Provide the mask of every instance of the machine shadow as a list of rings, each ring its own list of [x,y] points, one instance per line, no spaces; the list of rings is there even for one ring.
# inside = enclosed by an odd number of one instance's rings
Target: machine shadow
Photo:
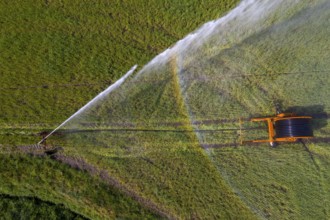
[[[313,118],[312,121],[312,126],[313,130],[317,130],[327,126],[328,122],[327,123],[328,115],[324,110],[324,106],[322,105],[312,105],[310,106],[293,106],[286,109],[285,112],[291,112],[295,113],[299,116],[310,116]]]

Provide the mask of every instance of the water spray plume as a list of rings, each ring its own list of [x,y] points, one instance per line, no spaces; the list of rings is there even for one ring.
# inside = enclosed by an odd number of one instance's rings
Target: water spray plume
[[[100,93],[94,98],[81,108],[75,113],[67,119],[50,133],[39,142],[38,141],[38,145],[42,144],[46,139],[67,123],[72,119],[90,107],[101,98],[106,95],[107,95],[124,83],[127,78],[134,72],[137,67],[137,65],[134,65],[127,73],[113,84],[111,85],[105,90]]]
[[[307,0],[243,0],[236,8],[223,17],[207,23],[154,58],[126,81],[124,80],[134,71],[135,67],[116,83],[100,94],[69,118],[39,143],[41,143],[59,128],[66,131],[59,138],[53,139],[61,144],[65,143],[67,155],[78,155],[108,171],[114,178],[118,178],[130,188],[140,190],[141,194],[152,201],[156,201],[172,210],[177,210],[179,218],[191,218],[191,204],[199,208],[196,213],[212,213],[204,218],[212,219],[223,214],[219,208],[220,202],[229,208],[240,201],[246,202],[250,210],[256,210],[262,219],[267,217],[268,208],[263,197],[257,201],[254,192],[259,181],[252,180],[251,175],[260,178],[260,183],[267,182],[274,174],[278,175],[279,186],[292,183],[290,190],[296,193],[297,185],[290,178],[283,175],[283,169],[267,169],[279,164],[271,157],[280,155],[282,151],[286,153],[293,149],[277,149],[275,154],[262,148],[238,147],[243,137],[247,139],[259,139],[269,134],[264,127],[249,123],[249,117],[275,114],[274,98],[281,102],[281,107],[286,110],[291,107],[312,106],[310,113],[323,117],[320,112],[330,112],[329,85],[330,54],[327,47],[330,43],[330,4],[328,0],[311,1]],[[243,157],[243,162],[251,161],[244,171],[251,169],[248,175],[239,175]],[[329,126],[325,126],[316,134],[328,139]],[[266,202],[277,207],[277,201],[287,200],[287,194],[283,193],[281,199],[273,201],[273,196]],[[227,200],[223,193],[227,186],[234,187],[227,192],[236,192]],[[311,193],[320,190],[315,188],[315,191],[303,192],[306,198],[317,198]],[[206,149],[208,158],[198,156],[201,148]],[[292,163],[282,165],[289,170],[296,167]],[[271,214],[276,217],[283,213],[272,209]],[[213,169],[209,163],[216,165],[220,172]],[[267,193],[269,188],[260,185]],[[268,171],[268,176],[258,175]],[[254,167],[254,161],[262,165]],[[232,202],[237,195],[241,198]],[[175,187],[175,192],[167,186]],[[231,209],[228,213],[238,213]],[[218,186],[224,182],[229,185]],[[245,160],[250,154],[252,159]],[[300,156],[299,162],[306,156]]]
[[[140,125],[149,129],[157,123],[170,121],[184,123],[188,121],[195,130],[201,130],[202,123],[194,122],[205,120],[211,121],[220,119],[236,121],[240,117],[248,117],[259,113],[272,114],[273,110],[272,99],[280,93],[287,94],[290,88],[296,91],[290,91],[297,94],[302,93],[296,89],[302,87],[288,87],[282,83],[294,79],[287,74],[280,73],[306,72],[327,67],[326,63],[320,63],[326,58],[318,59],[316,54],[312,55],[301,53],[300,48],[308,47],[310,51],[314,51],[319,42],[310,41],[318,31],[313,29],[319,27],[310,23],[323,24],[322,19],[326,19],[325,8],[330,6],[321,2],[319,7],[311,8],[307,1],[265,0],[261,1],[251,0],[244,0],[234,9],[223,17],[206,23],[198,29],[161,53],[140,69],[138,73],[122,86],[117,94],[113,93],[108,97],[108,90],[113,90],[112,86],[103,92],[60,125],[59,128],[67,123],[66,128],[84,130],[98,128],[124,129]],[[281,98],[292,105],[304,105],[316,102],[308,98],[292,99],[287,96]],[[318,80],[322,81],[326,76],[326,72],[318,72]],[[310,80],[306,74],[299,76],[301,80]],[[210,140],[201,137],[201,133],[195,132],[201,141]],[[304,93],[311,92],[314,88],[306,88]],[[320,33],[326,33],[326,24]],[[55,132],[58,128],[51,132],[46,138]],[[321,14],[319,18],[311,15]],[[111,145],[104,140],[105,146]],[[283,53],[289,57],[284,59]],[[294,41],[295,47],[290,47]],[[307,13],[298,13],[303,10]],[[89,140],[95,141],[96,137]]]

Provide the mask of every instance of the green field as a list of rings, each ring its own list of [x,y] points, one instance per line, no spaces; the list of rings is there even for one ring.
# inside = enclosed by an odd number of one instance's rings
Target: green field
[[[76,1],[29,1],[15,3],[4,1],[0,3],[0,102],[0,211],[6,219],[26,218],[77,219],[330,219],[330,163],[328,113],[330,109],[329,94],[329,17],[329,4],[324,1],[311,3],[303,0],[294,6],[284,2],[275,12],[248,8],[227,26],[218,26],[198,47],[198,39],[186,50],[177,44],[162,64],[160,58],[141,69],[119,88],[73,119],[46,142],[51,145],[62,146],[64,150],[54,157],[45,156],[41,151],[28,146],[42,140],[39,132],[52,130],[105,88],[118,79],[136,63],[142,67],[155,56],[206,22],[220,17],[236,5],[239,1],[229,0],[218,2],[213,0],[199,1],[99,1],[91,3]],[[267,137],[266,126],[249,123],[248,118],[273,114],[275,101],[280,102],[283,110],[316,116],[313,122],[315,139],[303,143],[282,144],[276,148],[269,148],[267,144],[239,146],[240,138],[249,139]],[[267,17],[263,17],[268,11],[274,13]],[[244,125],[238,124],[241,117]]]

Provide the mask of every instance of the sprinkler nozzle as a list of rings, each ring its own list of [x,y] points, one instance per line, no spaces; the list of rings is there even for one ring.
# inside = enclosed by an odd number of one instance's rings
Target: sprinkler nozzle
[[[45,142],[47,138],[43,138],[39,143],[38,141],[38,145],[40,145]]]

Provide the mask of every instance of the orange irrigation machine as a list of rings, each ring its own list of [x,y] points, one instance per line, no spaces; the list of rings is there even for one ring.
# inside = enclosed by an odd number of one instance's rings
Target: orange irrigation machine
[[[271,146],[275,146],[279,142],[295,142],[302,139],[308,139],[313,137],[313,133],[311,125],[311,121],[312,117],[308,116],[298,116],[293,113],[280,113],[275,116],[271,117],[256,118],[252,118],[251,121],[254,122],[266,121],[268,126],[268,139],[260,140],[250,140],[246,141],[242,140],[241,142],[242,144],[247,143],[270,143]]]

